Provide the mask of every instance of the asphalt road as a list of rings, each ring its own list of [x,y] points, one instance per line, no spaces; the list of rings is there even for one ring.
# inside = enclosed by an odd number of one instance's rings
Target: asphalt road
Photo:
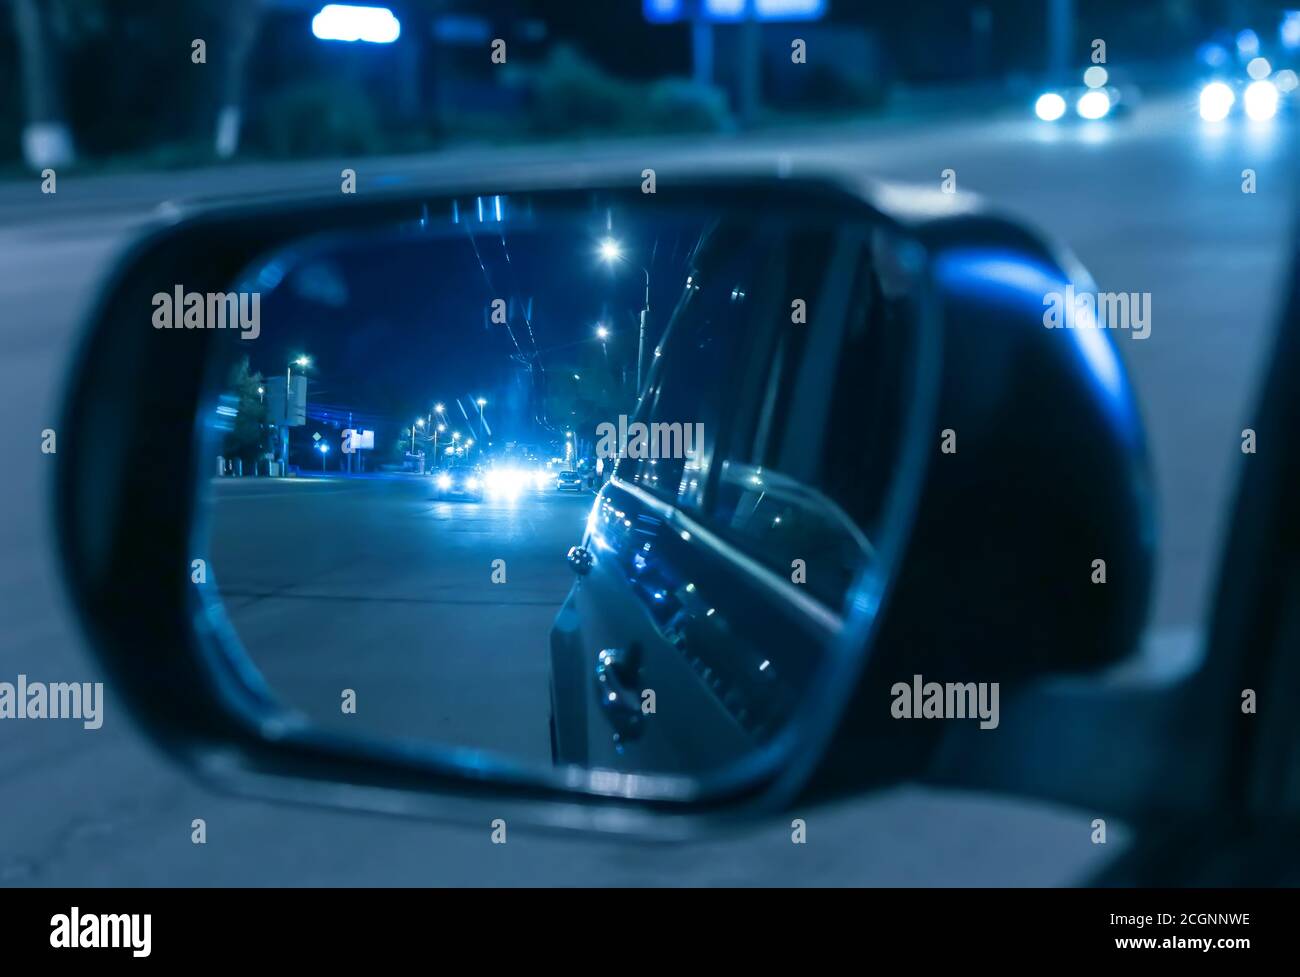
[[[1093,812],[907,786],[807,813],[809,844],[790,845],[788,824],[778,821],[729,836],[673,848],[514,831],[507,846],[490,845],[488,824],[439,824],[260,803],[217,795],[159,759],[137,736],[111,694],[103,729],[92,732],[70,723],[19,721],[0,723],[0,881],[9,884],[1057,884],[1084,879],[1124,849],[1124,831],[1113,823],[1106,847],[1088,843]],[[1208,136],[1187,104],[1165,101],[1109,126],[1047,130],[1019,117],[830,129],[685,145],[649,142],[619,147],[551,146],[536,155],[552,161],[613,154],[638,171],[693,150],[713,159],[742,154],[794,173],[818,156],[853,160],[864,174],[938,186],[943,169],[955,169],[959,194],[974,191],[1071,246],[1105,289],[1151,291],[1154,322],[1149,340],[1123,342],[1122,353],[1136,384],[1153,457],[1161,512],[1160,564],[1150,644],[1193,648],[1213,574],[1244,428],[1275,317],[1294,213],[1293,148],[1289,128],[1255,132],[1239,125]],[[337,161],[97,178],[61,175],[58,195],[41,197],[36,179],[0,187],[0,393],[5,409],[0,441],[6,463],[0,494],[0,676],[90,681],[96,671],[70,615],[50,547],[49,476],[55,458],[39,453],[40,431],[55,424],[64,374],[80,321],[113,256],[159,202],[185,195],[240,194],[336,183],[341,165],[357,166],[362,188],[459,168],[490,172],[490,152],[470,150],[414,160]],[[208,822],[208,845],[190,845],[190,821],[199,816]],[[1241,193],[1242,169],[1255,169],[1258,193]]]
[[[515,501],[439,499],[428,476],[397,475],[378,478],[214,479],[209,564],[230,621],[247,653],[280,698],[318,724],[336,731],[497,751],[513,760],[550,766],[548,631],[573,578],[563,556],[581,537],[593,495],[527,494]],[[343,712],[343,690],[354,692],[355,712]]]

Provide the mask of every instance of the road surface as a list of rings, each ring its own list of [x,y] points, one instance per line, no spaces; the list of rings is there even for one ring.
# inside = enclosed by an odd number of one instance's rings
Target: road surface
[[[331,730],[498,751],[511,759],[550,766],[548,631],[573,579],[564,555],[581,538],[593,494],[527,493],[515,501],[439,499],[428,476],[398,475],[374,478],[214,479],[209,566],[235,632],[268,684],[284,702]],[[352,690],[355,712],[343,712],[343,690]]]
[[[906,786],[806,813],[808,845],[791,845],[788,818],[679,848],[512,831],[507,846],[490,845],[489,824],[442,824],[274,805],[216,795],[155,756],[134,732],[110,691],[103,729],[45,721],[0,722],[0,884],[140,885],[323,884],[1061,884],[1085,879],[1124,850],[1123,826],[1112,824],[1106,847],[1088,843],[1094,812]],[[1153,456],[1161,516],[1158,581],[1150,638],[1158,646],[1194,644],[1204,613],[1245,425],[1275,319],[1294,206],[1292,137],[1287,126],[1206,133],[1190,104],[1168,101],[1145,105],[1133,118],[1099,126],[1049,129],[1015,116],[882,127],[868,125],[692,143],[717,158],[740,154],[795,173],[819,157],[853,160],[865,175],[937,186],[944,170],[954,169],[959,193],[974,192],[1070,245],[1106,289],[1152,293],[1151,338],[1121,344],[1136,386]],[[57,196],[41,197],[36,179],[0,187],[0,364],[5,472],[0,489],[0,677],[92,681],[96,669],[72,620],[53,559],[48,493],[55,457],[40,454],[40,431],[55,425],[64,375],[80,322],[114,256],[158,203],[180,195],[241,194],[314,184],[334,186],[342,165],[357,167],[362,190],[449,168],[491,169],[489,151],[467,150],[414,160],[352,160],[95,178],[61,174]],[[551,146],[537,155],[554,159],[616,155],[636,173],[685,151],[673,142],[648,142],[616,147]],[[208,823],[208,844],[192,846],[189,825],[198,816]],[[1241,192],[1244,169],[1254,170],[1258,193]]]

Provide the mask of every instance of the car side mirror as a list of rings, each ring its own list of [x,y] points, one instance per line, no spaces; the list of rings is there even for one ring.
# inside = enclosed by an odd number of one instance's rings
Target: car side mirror
[[[933,195],[838,179],[662,175],[652,196],[617,171],[581,179],[536,170],[344,200],[335,196],[176,211],[131,247],[94,313],[66,403],[58,484],[63,566],[82,619],[114,687],[153,742],[199,774],[239,793],[438,817],[491,809],[549,826],[673,836],[923,774],[944,727],[897,721],[898,683],[1002,684],[1009,693],[1035,677],[1104,667],[1128,653],[1145,609],[1152,534],[1140,427],[1119,359],[1104,331],[1044,329],[1043,294],[1086,275],[1022,230]],[[1111,567],[1106,588],[1087,582],[1094,557]]]

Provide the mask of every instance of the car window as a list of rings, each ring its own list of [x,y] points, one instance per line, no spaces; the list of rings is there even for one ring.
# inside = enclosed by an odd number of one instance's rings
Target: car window
[[[648,426],[648,457],[621,459],[616,472],[621,479],[637,484],[661,498],[688,509],[698,508],[703,496],[714,447],[736,411],[736,385],[743,380],[743,364],[736,362],[738,351],[765,329],[776,311],[774,302],[783,250],[777,234],[758,225],[731,225],[714,228],[699,249],[661,347],[650,353],[656,360],[638,420]]]
[[[804,277],[811,308],[818,310],[806,323],[781,324],[768,364],[761,404],[755,414],[752,435],[738,429],[730,440],[710,506],[710,519],[727,537],[769,567],[803,585],[828,606],[840,606],[864,559],[875,558],[873,544],[900,444],[904,392],[899,388],[909,345],[907,293],[891,287],[889,274],[876,254],[885,246],[841,238],[828,256],[824,249],[817,262],[818,283]]]

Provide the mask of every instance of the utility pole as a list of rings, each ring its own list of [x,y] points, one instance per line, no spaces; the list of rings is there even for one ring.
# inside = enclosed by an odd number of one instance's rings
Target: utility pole
[[[650,278],[648,268],[642,267],[645,279],[644,303],[640,315],[638,342],[637,367],[637,397],[641,394],[643,379],[643,367],[645,332],[650,308]]]
[[[742,124],[746,127],[752,127],[757,121],[761,98],[761,52],[762,34],[756,7],[757,0],[746,0],[745,17],[740,27],[740,76],[739,113]]]
[[[1049,61],[1047,68],[1049,84],[1056,85],[1064,83],[1068,77],[1072,51],[1074,46],[1074,32],[1075,10],[1074,0],[1047,0],[1048,53]]]
[[[713,81],[714,32],[712,23],[704,18],[697,12],[692,21],[691,29],[693,72],[693,79],[696,84],[709,87]]]

